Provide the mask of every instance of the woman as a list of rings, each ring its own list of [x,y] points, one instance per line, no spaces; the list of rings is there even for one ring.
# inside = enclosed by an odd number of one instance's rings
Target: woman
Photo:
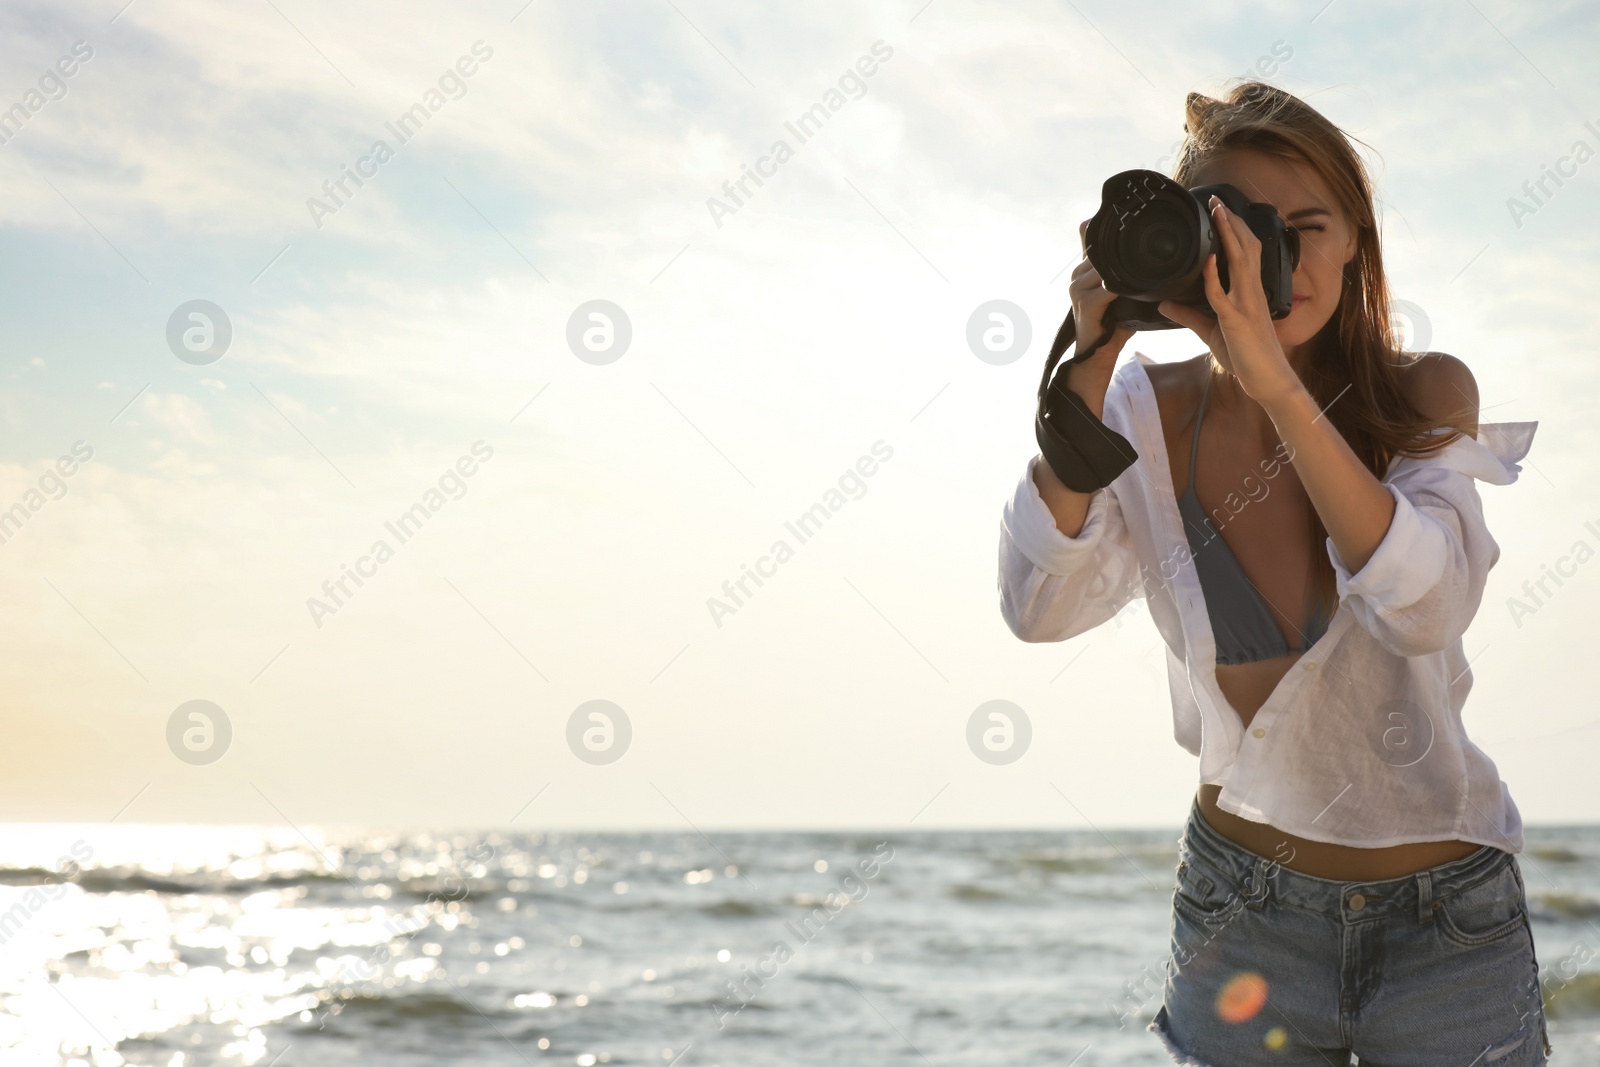
[[[1186,188],[1224,182],[1277,209],[1301,241],[1290,315],[1273,321],[1259,280],[1260,241],[1214,197],[1209,208],[1235,283],[1224,293],[1212,258],[1203,272],[1214,317],[1168,301],[1159,310],[1203,339],[1209,351],[1181,363],[1118,357],[1132,332],[1124,326],[1087,359],[1064,366],[1065,385],[1138,452],[1138,459],[1104,488],[1076,493],[1036,455],[1003,514],[1000,582],[1002,615],[1023,641],[1063,641],[1107,621],[1135,596],[1144,596],[1166,644],[1177,741],[1200,758],[1200,785],[1181,843],[1164,1002],[1150,1026],[1180,1063],[1218,1066],[1364,1064],[1541,1065],[1549,1053],[1520,866],[1521,820],[1492,762],[1466,738],[1459,715],[1472,680],[1461,642],[1500,550],[1486,528],[1475,482],[1512,483],[1537,423],[1478,424],[1478,392],[1468,367],[1448,354],[1399,352],[1390,337],[1388,299],[1368,173],[1343,133],[1302,101],[1265,83],[1245,82],[1220,100],[1189,94],[1184,145],[1172,177]],[[1111,295],[1087,259],[1075,269],[1070,294],[1079,339],[1100,338]]]

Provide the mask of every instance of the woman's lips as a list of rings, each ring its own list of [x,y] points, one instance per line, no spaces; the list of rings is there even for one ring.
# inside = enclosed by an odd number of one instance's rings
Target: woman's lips
[[[1308,302],[1310,298],[1306,296],[1296,295],[1292,297],[1291,306],[1291,311]]]

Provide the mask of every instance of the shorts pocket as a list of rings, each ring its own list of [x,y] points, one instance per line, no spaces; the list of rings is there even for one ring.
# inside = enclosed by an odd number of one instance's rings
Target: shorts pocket
[[[1511,937],[1524,930],[1527,924],[1527,913],[1523,888],[1515,870],[1513,857],[1494,874],[1478,883],[1434,901],[1434,915],[1442,935],[1463,947],[1479,947]]]
[[[1193,922],[1214,925],[1225,922],[1232,912],[1242,905],[1242,895],[1239,889],[1208,865],[1185,858],[1179,862],[1173,900],[1174,909]]]

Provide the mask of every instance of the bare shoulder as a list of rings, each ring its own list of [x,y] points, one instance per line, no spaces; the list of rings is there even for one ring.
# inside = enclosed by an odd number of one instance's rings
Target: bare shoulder
[[[1452,355],[1440,352],[1412,353],[1410,361],[1403,365],[1401,383],[1409,401],[1428,419],[1457,426],[1473,435],[1477,435],[1480,400],[1475,378],[1465,363]]]

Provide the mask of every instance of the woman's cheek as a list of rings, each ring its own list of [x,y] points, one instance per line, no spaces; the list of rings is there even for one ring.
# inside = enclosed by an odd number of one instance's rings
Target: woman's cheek
[[[1326,235],[1318,235],[1310,244],[1311,248],[1309,261],[1302,254],[1302,260],[1314,274],[1329,279],[1337,279],[1342,272],[1341,257],[1339,253],[1339,242],[1331,239]]]

